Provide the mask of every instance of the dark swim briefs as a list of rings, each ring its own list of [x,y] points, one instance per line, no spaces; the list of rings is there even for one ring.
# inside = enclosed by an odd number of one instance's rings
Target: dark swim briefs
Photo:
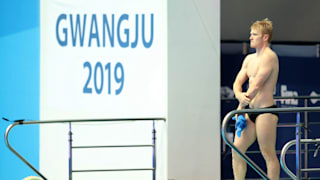
[[[266,114],[264,113],[247,113],[251,121],[255,123],[257,117],[262,114]],[[275,105],[271,105],[273,106],[265,107],[266,108],[277,108],[277,106]],[[275,116],[279,117],[279,114],[275,112],[269,112],[272,114],[277,115]]]

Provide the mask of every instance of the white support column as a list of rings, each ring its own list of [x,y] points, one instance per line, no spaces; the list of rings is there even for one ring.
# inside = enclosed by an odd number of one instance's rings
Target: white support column
[[[171,180],[197,180],[220,179],[220,0],[176,0],[174,1],[168,1],[168,178]]]

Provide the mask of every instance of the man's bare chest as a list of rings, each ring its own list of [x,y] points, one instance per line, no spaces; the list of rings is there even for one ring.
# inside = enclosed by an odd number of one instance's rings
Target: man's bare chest
[[[257,61],[250,61],[252,62],[248,63],[247,72],[247,76],[250,78],[254,78],[256,75],[258,71],[259,67],[259,62]]]

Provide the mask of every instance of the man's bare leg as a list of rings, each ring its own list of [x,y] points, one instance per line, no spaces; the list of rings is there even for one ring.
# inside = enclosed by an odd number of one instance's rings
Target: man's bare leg
[[[276,144],[276,139],[277,125],[278,117],[272,114],[269,113],[265,114],[259,115],[256,121],[256,130],[257,138],[261,152],[266,162],[267,167],[267,171],[268,177],[272,180],[278,180],[279,178],[280,170],[280,166],[279,161],[277,157],[275,148]]]
[[[235,134],[234,144],[240,151],[244,153],[248,148],[256,139],[256,133],[255,124],[249,120],[247,120],[247,127],[242,133],[240,138],[236,135]],[[233,149],[232,151],[232,159],[234,178],[236,180],[244,180],[245,178],[247,168],[247,164],[246,163]],[[248,119],[247,115],[246,118],[247,119]]]

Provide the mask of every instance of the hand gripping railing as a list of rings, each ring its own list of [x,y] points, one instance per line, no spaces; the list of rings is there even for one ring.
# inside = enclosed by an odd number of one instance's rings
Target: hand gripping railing
[[[163,120],[161,121],[166,121],[166,119],[164,118],[130,118],[124,119],[121,118],[117,119],[85,119],[65,120],[54,120],[34,121],[24,121],[20,120],[16,122],[15,122],[7,127],[5,135],[5,141],[8,148],[19,158],[36,173],[42,178],[46,180],[48,179],[42,174],[33,166],[22,156],[11,146],[8,139],[10,131],[12,130],[12,128],[18,125],[42,124],[65,123],[70,123],[93,122],[104,122],[125,121],[158,121]],[[151,169],[121,169],[115,170],[117,169],[109,170],[100,170],[103,171],[116,171],[120,170],[124,171],[133,170],[155,170],[155,149],[154,148],[153,157],[153,165],[154,167]],[[155,171],[153,174],[153,179],[155,175]],[[153,137],[153,140],[155,140],[155,137]],[[138,144],[137,147],[139,146]],[[71,179],[73,178],[68,178]]]
[[[296,144],[296,140],[292,140],[287,143],[286,143],[282,149],[280,158],[280,162],[283,169],[292,179],[296,180],[300,179],[296,177],[292,171],[290,171],[286,164],[285,159],[286,152],[287,152],[290,147]],[[320,143],[320,139],[319,138],[317,139],[301,139],[300,143]],[[316,171],[320,171],[320,168],[308,168],[306,169],[301,169],[301,171],[307,172]]]
[[[226,138],[227,128],[228,123],[232,117],[236,114],[247,113],[268,113],[273,112],[277,113],[290,112],[320,112],[320,107],[298,107],[294,108],[274,108],[254,109],[248,109],[238,110],[234,110],[228,113],[227,114],[224,118],[222,123],[222,127],[221,131],[223,140],[225,141],[227,145],[231,147],[237,154],[238,152],[239,156],[245,160],[247,164],[248,164],[264,179],[269,180],[269,179],[264,171],[253,162],[248,156],[243,153],[231,142]]]

